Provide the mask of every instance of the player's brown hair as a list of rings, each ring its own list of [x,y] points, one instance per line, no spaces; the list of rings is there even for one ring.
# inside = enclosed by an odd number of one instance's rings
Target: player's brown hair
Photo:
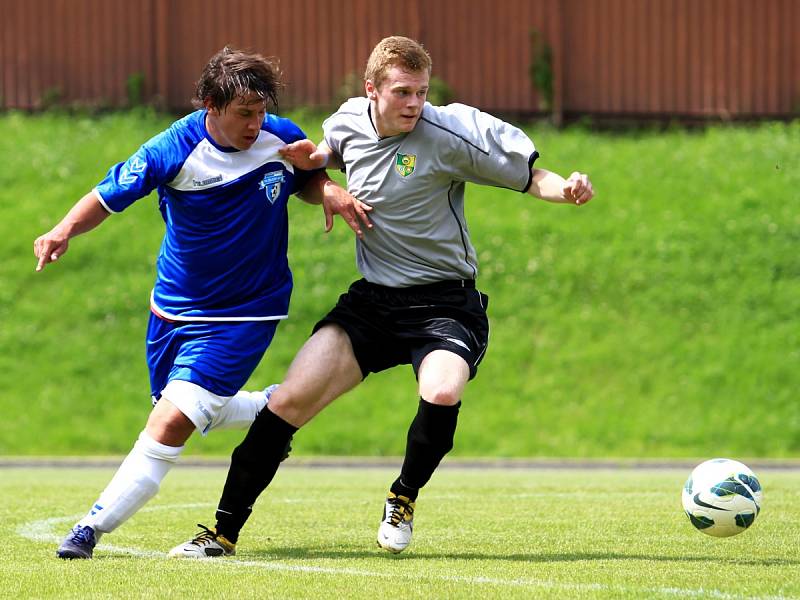
[[[250,53],[227,46],[210,58],[197,82],[193,102],[198,108],[208,99],[214,108],[221,110],[228,106],[235,98],[244,98],[249,92],[253,92],[269,106],[271,104],[276,111],[278,107],[278,92],[282,85],[280,79],[281,74],[277,59],[264,57],[260,54]]]
[[[403,36],[392,36],[383,39],[375,46],[368,60],[365,72],[364,79],[372,81],[376,88],[379,88],[386,76],[388,70],[395,65],[410,72],[417,72],[425,70],[430,74],[432,67],[432,61],[429,54],[419,42]]]

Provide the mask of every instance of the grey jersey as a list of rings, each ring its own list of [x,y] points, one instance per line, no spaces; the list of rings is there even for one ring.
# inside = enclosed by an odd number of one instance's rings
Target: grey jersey
[[[426,103],[419,121],[412,132],[380,139],[371,121],[368,98],[352,98],[323,123],[325,141],[345,165],[349,192],[374,208],[369,216],[375,227],[365,231],[364,240],[357,240],[357,266],[364,278],[373,283],[393,287],[404,287],[444,280],[477,278],[477,260],[464,217],[464,191],[466,182],[503,187],[525,192],[530,185],[532,164],[538,155],[531,140],[519,129],[476,109],[460,104],[438,107]]]

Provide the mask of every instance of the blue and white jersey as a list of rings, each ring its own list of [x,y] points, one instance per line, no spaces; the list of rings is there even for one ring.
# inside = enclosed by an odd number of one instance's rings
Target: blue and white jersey
[[[190,114],[144,144],[128,160],[113,167],[95,189],[103,205],[111,212],[119,212],[158,188],[159,207],[166,224],[166,232],[157,260],[157,276],[151,298],[151,308],[162,318],[178,321],[231,321],[283,319],[287,316],[292,283],[287,257],[288,229],[287,200],[290,195],[302,189],[312,172],[297,170],[277,153],[284,144],[305,138],[304,133],[289,120],[267,114],[254,145],[245,151],[221,147],[213,141],[205,126],[205,109]]]

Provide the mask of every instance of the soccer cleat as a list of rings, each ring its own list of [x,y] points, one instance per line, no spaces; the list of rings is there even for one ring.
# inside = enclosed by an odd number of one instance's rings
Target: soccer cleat
[[[56,553],[57,557],[64,559],[91,559],[93,554],[93,550],[96,544],[96,539],[94,530],[89,526],[85,526],[75,525],[71,531],[62,542]]]
[[[393,553],[400,553],[410,544],[413,527],[413,516],[415,504],[407,497],[389,492],[385,504],[383,518],[378,531],[377,544],[382,548]]]
[[[203,531],[191,540],[175,547],[167,554],[171,557],[202,558],[210,558],[224,556],[231,556],[235,554],[235,544],[226,539],[225,537],[217,533],[214,529],[210,529],[201,524],[197,524]]]

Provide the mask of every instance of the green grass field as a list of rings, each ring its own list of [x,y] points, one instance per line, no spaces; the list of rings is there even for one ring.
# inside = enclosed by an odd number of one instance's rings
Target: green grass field
[[[395,474],[393,468],[317,469],[287,464],[258,504],[233,557],[209,562],[165,558],[169,548],[195,534],[194,523],[212,524],[215,502],[224,480],[224,469],[176,468],[165,481],[160,494],[127,524],[101,541],[94,561],[60,561],[54,555],[56,545],[112,474],[111,469],[0,469],[0,515],[8,533],[0,560],[0,591],[8,598],[376,598],[540,598],[581,599],[702,598],[731,600],[800,598],[800,506],[796,501],[800,472],[765,469],[758,472],[765,489],[764,509],[750,530],[729,539],[710,538],[696,531],[682,512],[679,493],[689,470],[589,469],[463,469],[450,464],[443,467],[419,498],[412,546],[402,555],[392,556],[376,548],[374,538],[386,487]]]
[[[574,168],[590,173],[598,193],[595,201],[581,208],[550,205],[510,191],[470,186],[467,191],[468,220],[481,263],[479,286],[490,295],[491,344],[479,374],[466,390],[454,456],[675,457],[800,457],[800,260],[800,171],[797,167],[800,121],[758,125],[600,133],[577,127],[559,131],[539,125],[527,129],[541,152],[540,165],[566,174]],[[164,229],[153,196],[73,242],[67,256],[35,275],[32,240],[48,229],[117,162],[170,122],[168,117],[137,111],[101,116],[0,114],[0,154],[5,158],[0,174],[0,407],[0,455],[119,454],[127,452],[150,410],[143,342],[154,261]],[[250,383],[255,389],[280,380],[311,327],[355,277],[352,233],[339,221],[332,235],[323,235],[321,210],[297,202],[292,205],[290,251],[296,285],[290,314]],[[399,368],[370,378],[311,422],[298,437],[297,455],[400,455],[417,400],[411,368]],[[223,433],[192,442],[191,454],[228,455],[240,433]],[[311,137],[319,139],[321,118],[313,115],[296,115]]]

